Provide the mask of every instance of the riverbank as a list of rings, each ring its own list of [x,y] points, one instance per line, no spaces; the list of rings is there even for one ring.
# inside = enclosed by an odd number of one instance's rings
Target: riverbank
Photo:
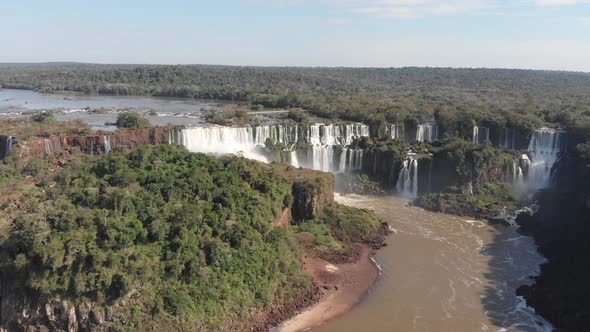
[[[303,260],[305,271],[310,274],[321,293],[321,300],[296,316],[279,326],[275,331],[288,332],[303,331],[320,325],[344,314],[354,307],[367,293],[379,276],[379,270],[371,258],[371,247],[359,244],[355,247],[361,252],[357,260],[351,263],[333,264],[323,259],[304,255]]]

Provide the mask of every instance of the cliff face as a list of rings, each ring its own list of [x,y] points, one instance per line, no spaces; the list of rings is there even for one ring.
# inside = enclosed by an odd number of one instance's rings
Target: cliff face
[[[535,278],[535,285],[520,287],[518,291],[537,312],[554,324],[559,331],[586,331],[590,325],[590,282],[590,265],[585,255],[590,251],[590,216],[589,193],[590,179],[587,166],[588,161],[570,155],[560,161],[556,167],[555,184],[550,188],[539,193],[536,198],[540,208],[534,216],[522,215],[517,219],[523,233],[534,238],[540,252],[548,261],[541,266],[541,275]]]
[[[270,166],[292,184],[292,193],[293,201],[291,207],[291,217],[295,223],[315,218],[324,208],[334,200],[334,174],[306,169],[299,169],[281,164],[272,163]]]
[[[404,156],[400,156],[392,151],[384,151],[374,150],[364,152],[363,155],[362,167],[361,172],[368,175],[372,179],[377,182],[386,190],[394,189],[401,169]]]
[[[62,136],[38,137],[19,142],[21,158],[34,158],[73,149],[79,149],[80,152],[90,154],[104,154],[116,149],[131,148],[142,145],[154,144],[167,144],[169,140],[169,131],[172,127],[154,127],[152,128],[122,129],[112,132],[99,132],[88,135]]]
[[[293,185],[293,203],[292,214],[293,218],[296,222],[315,218],[319,212],[323,210],[326,205],[333,201],[334,195],[333,187],[334,189],[333,181],[328,185],[324,185],[316,183],[302,182],[295,182]]]

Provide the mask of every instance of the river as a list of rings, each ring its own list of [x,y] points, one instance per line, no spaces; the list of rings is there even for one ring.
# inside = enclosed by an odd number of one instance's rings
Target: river
[[[537,273],[544,258],[537,253],[533,240],[518,233],[515,226],[490,225],[486,222],[438,213],[433,213],[417,208],[407,206],[408,200],[394,196],[380,197],[354,195],[336,196],[338,202],[351,206],[373,209],[383,221],[388,222],[395,232],[387,240],[388,246],[377,252],[375,258],[382,270],[382,275],[362,302],[347,314],[313,330],[314,332],[387,331],[551,331],[551,325],[526,305],[523,299],[515,295],[516,288],[531,281],[530,276]]]
[[[95,130],[115,130],[116,127],[104,124],[115,122],[118,112],[125,110],[133,110],[143,114],[153,125],[194,125],[203,124],[202,111],[207,110],[215,110],[220,111],[225,103],[221,102],[186,98],[178,98],[139,96],[121,96],[91,95],[67,93],[58,93],[46,94],[28,90],[0,89],[0,117],[17,117],[41,110],[60,110],[54,115],[61,120],[67,120],[80,119],[86,122]],[[109,112],[90,112],[90,110],[102,108],[112,110]]]

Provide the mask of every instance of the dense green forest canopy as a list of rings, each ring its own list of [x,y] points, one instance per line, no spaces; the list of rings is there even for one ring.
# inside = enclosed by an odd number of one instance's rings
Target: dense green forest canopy
[[[101,305],[118,303],[131,296],[136,306],[119,306],[119,314],[138,326],[163,328],[167,323],[182,329],[189,327],[218,328],[239,322],[246,322],[252,313],[289,298],[309,286],[309,280],[302,272],[295,245],[285,228],[272,227],[272,223],[292,201],[291,184],[267,166],[241,158],[216,158],[201,154],[190,153],[181,147],[164,145],[156,147],[145,146],[123,154],[115,153],[91,163],[82,163],[57,173],[39,184],[43,190],[20,202],[25,208],[13,221],[15,229],[6,237],[0,237],[0,273],[6,284],[15,283],[13,289],[44,298],[62,297],[77,303],[87,301]]]
[[[565,126],[576,125],[590,117],[590,77],[588,73],[499,69],[403,68],[314,68],[292,67],[247,67],[188,65],[113,65],[54,63],[50,64],[6,64],[0,67],[0,85],[12,88],[32,89],[45,92],[60,91],[123,95],[146,95],[231,100],[269,107],[301,107],[319,116],[371,123],[385,121],[393,123],[411,120],[417,122],[429,121],[439,113],[466,114],[471,115],[470,121],[482,124],[511,121],[522,122],[523,117],[534,118],[538,122],[560,123]]]

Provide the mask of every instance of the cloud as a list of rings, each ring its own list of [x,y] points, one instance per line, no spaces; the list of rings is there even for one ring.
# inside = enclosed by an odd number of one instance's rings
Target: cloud
[[[577,5],[590,4],[590,0],[241,0],[251,3],[279,6],[320,5],[336,10],[341,14],[348,14],[382,18],[409,19],[437,16],[472,15],[478,14],[508,16],[531,16],[531,9],[542,7],[572,6]]]
[[[364,1],[356,1],[356,5],[353,1],[347,1],[350,7],[348,12],[379,17],[392,18],[400,18],[405,19],[422,17],[434,15],[453,15],[475,13],[485,10],[488,10],[496,7],[495,2],[490,0],[451,0],[447,1],[425,0],[366,0]]]
[[[539,6],[558,6],[573,5],[586,3],[590,3],[590,1],[580,0],[534,0],[534,3]]]

